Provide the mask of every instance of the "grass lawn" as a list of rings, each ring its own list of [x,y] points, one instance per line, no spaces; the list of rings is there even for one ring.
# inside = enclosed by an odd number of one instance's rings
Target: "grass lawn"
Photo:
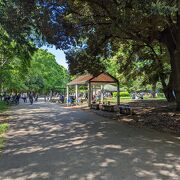
[[[6,132],[9,126],[8,123],[1,123],[0,126],[0,135],[1,135]]]
[[[0,152],[3,147],[4,143],[4,141],[3,134],[8,130],[9,126],[9,124],[7,123],[0,123]]]
[[[120,97],[120,103],[128,103],[136,101],[137,100],[135,100],[130,97]],[[162,101],[166,101],[167,100],[163,97],[149,98],[151,97],[144,96],[143,102],[144,101],[153,100],[157,101],[155,100],[159,101],[158,100]],[[106,98],[105,97],[104,102],[106,102],[110,101],[110,103],[115,104],[116,104],[117,100],[118,99],[114,97],[112,98]]]
[[[9,126],[9,124],[3,121],[3,118],[1,118],[1,113],[0,116],[0,152],[3,147],[4,143],[4,141],[3,134],[8,130]],[[0,113],[4,112],[8,107],[4,102],[0,101]]]
[[[5,102],[1,101],[0,102],[0,113],[4,111],[8,108],[8,106]]]

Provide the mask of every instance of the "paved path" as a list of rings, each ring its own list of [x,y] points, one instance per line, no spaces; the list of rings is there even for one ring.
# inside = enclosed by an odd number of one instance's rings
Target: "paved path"
[[[32,106],[28,105],[19,105],[13,112],[13,119],[11,122],[11,127],[8,133],[6,146],[0,158],[0,179],[4,180],[8,179],[17,180],[35,179],[39,180],[43,179],[62,180],[88,180],[92,179],[119,180],[133,180],[140,179],[144,180],[161,179],[180,179],[180,141],[169,135],[148,130],[138,129],[121,124],[113,120],[109,120],[89,112],[85,112],[80,110],[66,109],[55,104],[46,103],[39,103]]]

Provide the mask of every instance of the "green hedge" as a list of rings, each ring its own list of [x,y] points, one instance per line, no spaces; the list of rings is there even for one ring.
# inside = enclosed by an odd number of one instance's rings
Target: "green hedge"
[[[165,97],[164,93],[159,93],[158,92],[157,97],[164,98]]]
[[[125,91],[127,92],[120,92],[120,97],[130,97],[130,96],[129,92]],[[117,92],[114,92],[113,95],[113,97],[117,97]]]

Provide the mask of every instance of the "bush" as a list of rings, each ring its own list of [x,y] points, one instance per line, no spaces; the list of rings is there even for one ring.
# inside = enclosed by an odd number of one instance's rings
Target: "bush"
[[[8,105],[3,101],[0,101],[0,112],[1,112],[7,109]]]
[[[127,92],[120,92],[120,97],[130,97],[130,96],[129,92],[125,91]],[[114,92],[113,95],[113,97],[117,97],[117,92]]]
[[[164,93],[159,93],[158,92],[157,97],[162,98],[166,97],[165,96]]]
[[[4,145],[4,137],[1,135],[4,133],[8,130],[9,125],[6,123],[1,123],[0,121],[0,153]]]
[[[0,126],[0,135],[6,132],[9,126],[7,123],[1,123]]]

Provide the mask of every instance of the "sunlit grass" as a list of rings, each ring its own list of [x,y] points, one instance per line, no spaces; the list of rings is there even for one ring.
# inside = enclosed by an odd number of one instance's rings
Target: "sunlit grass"
[[[146,97],[145,95],[144,100],[164,100],[165,102],[166,98],[164,97],[158,97],[154,98]]]
[[[1,135],[6,132],[9,126],[9,124],[7,123],[4,123],[0,124],[0,135]]]
[[[1,151],[4,145],[5,140],[4,139],[3,134],[8,130],[9,126],[9,124],[5,122],[1,122],[1,119],[0,120],[0,151]],[[8,106],[5,102],[1,101],[0,102],[0,113],[4,112],[8,107]],[[1,118],[1,114],[0,117]]]
[[[135,100],[130,97],[120,97],[120,103],[128,103],[136,101],[137,100]],[[147,101],[153,100],[157,101],[155,100],[160,101],[158,100],[162,101],[166,101],[167,100],[163,97],[159,97],[153,98],[145,96],[144,95],[144,99],[142,100]],[[105,103],[109,101],[110,103],[115,104],[117,103],[117,98],[113,97],[114,98],[105,98],[104,101]]]
[[[112,104],[116,104],[117,102],[117,98],[113,97],[114,98],[104,98],[104,101],[105,103],[110,102]],[[129,97],[121,97],[120,100],[121,103],[126,103],[134,101]]]
[[[4,139],[3,134],[8,130],[9,126],[9,124],[7,123],[0,123],[0,152],[4,145]]]

